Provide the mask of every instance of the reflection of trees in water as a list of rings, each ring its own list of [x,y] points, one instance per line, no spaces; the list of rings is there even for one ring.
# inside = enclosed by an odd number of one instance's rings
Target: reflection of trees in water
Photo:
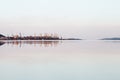
[[[0,46],[1,46],[6,43],[4,42],[0,42]]]
[[[40,45],[42,48],[42,46],[47,47],[57,46],[60,42],[61,41],[6,41],[5,43],[9,45],[10,44],[11,45],[12,44],[13,45],[20,46],[20,47],[25,44],[33,45],[37,46],[35,45]]]

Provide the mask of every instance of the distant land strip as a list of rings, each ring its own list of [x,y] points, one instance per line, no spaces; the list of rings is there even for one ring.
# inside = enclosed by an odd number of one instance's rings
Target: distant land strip
[[[120,38],[116,37],[112,38],[104,38],[100,40],[120,40]]]
[[[0,34],[0,40],[81,40],[83,39],[75,38],[63,38],[58,36],[58,34],[47,34],[47,33],[43,35],[41,33],[39,36],[33,35],[35,36],[22,36],[21,33],[19,35],[5,36],[2,34]]]

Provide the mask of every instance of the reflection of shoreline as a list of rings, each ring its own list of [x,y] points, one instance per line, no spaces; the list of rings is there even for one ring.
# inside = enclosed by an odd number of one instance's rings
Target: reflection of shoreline
[[[6,42],[0,41],[0,46],[4,45],[5,43]]]
[[[20,47],[25,44],[30,45],[34,44],[35,45],[40,45],[42,48],[42,46],[47,47],[57,46],[60,42],[61,44],[61,41],[56,40],[58,41],[52,40],[48,41],[50,40],[43,41],[31,40],[33,41],[29,40],[25,41],[27,40],[23,41],[19,40],[11,41],[13,40],[8,41],[10,40],[6,41],[0,41],[0,46],[4,45],[5,44],[9,44],[7,45],[11,44],[9,45],[15,45]]]

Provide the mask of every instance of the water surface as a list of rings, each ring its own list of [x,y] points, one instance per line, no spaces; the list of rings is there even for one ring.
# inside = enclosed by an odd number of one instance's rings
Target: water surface
[[[94,41],[80,40],[78,41],[1,41],[0,44],[0,80],[120,80],[120,41]]]

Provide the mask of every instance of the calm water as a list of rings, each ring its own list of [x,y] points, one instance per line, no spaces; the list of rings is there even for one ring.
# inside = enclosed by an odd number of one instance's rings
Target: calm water
[[[0,80],[120,80],[120,41],[86,41],[82,40],[80,41],[8,41],[0,42]]]

